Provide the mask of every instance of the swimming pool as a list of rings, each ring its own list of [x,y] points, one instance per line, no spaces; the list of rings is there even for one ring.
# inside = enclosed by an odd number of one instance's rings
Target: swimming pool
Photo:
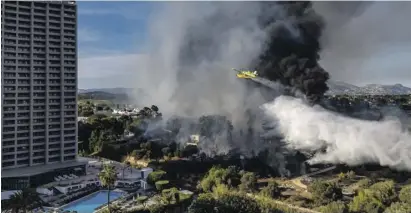
[[[100,191],[80,199],[63,207],[62,210],[64,211],[68,210],[72,211],[76,211],[79,213],[93,213],[95,208],[107,203],[107,199],[108,191]],[[110,199],[111,201],[116,199],[120,197],[124,193],[114,191],[110,191]]]

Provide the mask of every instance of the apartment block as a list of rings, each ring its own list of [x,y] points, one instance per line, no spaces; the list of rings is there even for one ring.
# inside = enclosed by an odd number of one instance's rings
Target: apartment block
[[[41,172],[48,172],[50,168],[61,168],[55,165],[72,165],[77,158],[77,7],[75,2],[63,1],[2,1],[2,20],[1,73],[2,101],[1,108],[2,133],[1,137],[2,147],[2,184],[5,177],[13,178],[17,174],[29,176]],[[7,180],[4,184],[11,184]]]

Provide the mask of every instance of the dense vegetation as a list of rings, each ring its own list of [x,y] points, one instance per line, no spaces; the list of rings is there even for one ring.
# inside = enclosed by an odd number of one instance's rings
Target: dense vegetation
[[[157,106],[145,107],[135,116],[125,116],[111,117],[104,115],[90,115],[86,122],[79,122],[79,138],[83,143],[79,146],[83,154],[97,153],[101,156],[120,161],[126,156],[135,160],[151,161],[150,167],[163,169],[152,173],[147,180],[159,191],[158,205],[147,207],[145,211],[158,212],[169,212],[176,207],[181,208],[182,203],[180,198],[176,197],[176,193],[181,195],[175,187],[181,187],[184,182],[190,182],[191,176],[197,176],[191,182],[195,183],[202,176],[197,188],[199,195],[191,204],[189,208],[189,213],[205,212],[305,212],[307,208],[326,213],[378,213],[411,212],[411,185],[400,187],[394,181],[404,181],[400,173],[394,176],[381,175],[387,179],[369,178],[363,178],[357,182],[352,200],[347,200],[343,194],[343,185],[351,183],[356,176],[355,172],[341,173],[338,177],[338,181],[320,179],[308,184],[307,193],[310,196],[297,194],[290,195],[284,192],[288,188],[276,181],[270,181],[263,187],[258,182],[259,177],[263,172],[264,168],[257,166],[247,166],[235,161],[225,161],[227,165],[220,167],[212,167],[223,162],[216,157],[211,159],[199,154],[197,160],[189,161],[178,159],[190,157],[199,151],[196,146],[182,146],[173,141],[174,136],[178,134],[182,126],[189,126],[193,132],[198,132],[201,137],[210,138],[223,134],[229,137],[233,127],[227,118],[223,116],[213,115],[203,116],[188,125],[184,119],[176,118],[167,121],[166,127],[169,132],[158,142],[152,140],[147,130],[150,125],[162,120],[162,116]],[[396,104],[406,108],[411,102],[410,96],[396,97],[365,97],[335,96],[327,98],[336,106],[345,106],[345,112],[354,109],[356,105],[366,103],[380,106],[390,103]],[[122,143],[123,136],[126,131],[134,133],[133,139],[138,143]],[[96,106],[86,102],[86,106],[81,109],[83,113]],[[185,208],[189,203],[190,199],[184,201]],[[181,177],[189,178],[182,181]],[[239,167],[248,171],[239,170]],[[237,165],[238,167],[228,165]]]
[[[242,171],[232,167],[226,168],[214,167],[206,174],[199,184],[198,189],[202,192],[189,208],[189,213],[234,212],[303,212],[308,211],[303,208],[299,208],[299,204],[294,204],[290,201],[297,198],[299,195],[292,196],[281,194],[285,189],[275,182],[271,181],[265,187],[257,188],[257,178],[253,173]],[[308,207],[324,213],[359,213],[410,212],[411,206],[411,185],[406,185],[398,189],[394,181],[390,180],[377,181],[370,185],[363,185],[357,189],[357,193],[351,201],[344,200],[342,190],[338,182],[347,181],[347,176],[340,179],[336,182],[320,180],[317,180],[308,185],[308,191],[311,195]],[[282,199],[287,203],[281,203]]]

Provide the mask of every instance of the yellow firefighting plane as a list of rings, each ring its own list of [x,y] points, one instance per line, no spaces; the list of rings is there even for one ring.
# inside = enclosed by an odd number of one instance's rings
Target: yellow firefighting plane
[[[240,78],[246,78],[244,79],[254,78],[258,76],[257,71],[242,70],[234,69],[233,67],[233,70],[237,72],[237,77]]]

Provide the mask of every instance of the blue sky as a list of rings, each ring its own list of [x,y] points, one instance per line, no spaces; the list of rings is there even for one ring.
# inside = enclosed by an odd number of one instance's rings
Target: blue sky
[[[80,1],[78,4],[78,19],[79,41],[79,50],[80,54],[88,54],[94,50],[102,48],[108,51],[135,52],[139,50],[139,44],[144,43],[148,19],[149,15],[153,9],[153,3],[149,2],[110,2],[106,1],[98,2],[88,2]]]
[[[115,73],[117,74],[126,72],[134,67],[130,63],[131,58],[144,52],[143,48],[146,38],[148,21],[151,13],[161,3],[151,2],[123,2],[115,1],[111,2],[105,1],[78,1],[78,42],[79,64],[79,88],[112,87],[123,86],[119,75],[118,79],[113,79]]]

